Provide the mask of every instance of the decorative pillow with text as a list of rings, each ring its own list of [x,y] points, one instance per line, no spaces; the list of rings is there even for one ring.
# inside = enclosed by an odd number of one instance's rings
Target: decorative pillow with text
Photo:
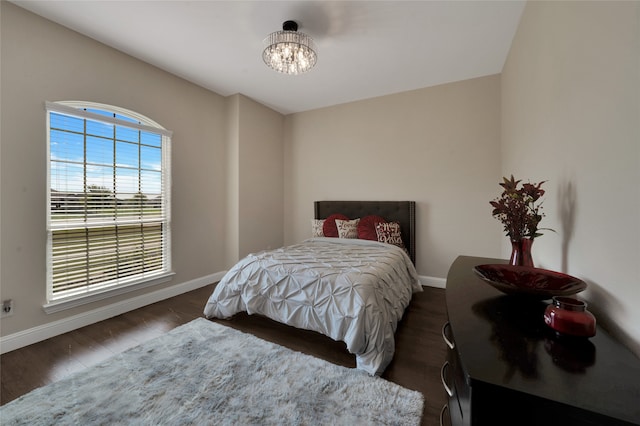
[[[323,229],[323,225],[325,221],[324,219],[312,219],[312,237],[324,237]]]
[[[406,248],[403,243],[401,236],[401,232],[399,223],[395,222],[390,222],[386,223],[378,223],[375,225],[376,227],[377,238],[379,242],[381,242],[395,245],[405,250],[406,252]]]
[[[358,224],[361,219],[345,220],[336,219],[335,221],[338,233],[338,238],[347,238],[354,239],[358,238],[357,229]]]

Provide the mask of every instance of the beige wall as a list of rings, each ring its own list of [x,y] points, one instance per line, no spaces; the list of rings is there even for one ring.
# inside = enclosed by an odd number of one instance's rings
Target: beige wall
[[[508,256],[500,224],[490,216],[488,201],[496,196],[501,175],[513,173],[525,179],[548,180],[545,224],[559,231],[536,240],[533,257],[537,265],[566,271],[587,280],[590,289],[585,294],[598,316],[637,347],[640,340],[640,261],[640,92],[638,2],[529,2],[501,77],[496,75],[305,112],[284,117],[239,94],[226,99],[2,1],[1,11],[0,226],[0,299],[13,298],[16,304],[15,316],[2,320],[2,337],[126,299],[128,295],[52,315],[44,315],[46,158],[44,101],[69,99],[102,102],[138,111],[173,131],[173,258],[176,275],[168,287],[223,271],[245,253],[309,238],[314,199],[417,200],[417,265],[420,275],[443,278],[456,255]],[[155,290],[150,288],[129,295],[134,296]]]
[[[444,278],[452,261],[460,254],[496,256],[500,253],[499,223],[491,217],[489,201],[495,197],[500,167],[500,76],[494,75],[486,77],[392,95],[290,115],[285,118],[285,243],[293,243],[310,237],[313,201],[331,199],[346,200],[413,200],[417,202],[417,267],[419,275]]]
[[[283,218],[284,167],[283,136],[284,116],[279,113],[240,94],[236,94],[227,98],[226,115],[227,125],[226,143],[227,141],[225,184],[228,192],[225,203],[226,219],[224,223],[226,240],[224,270],[228,269],[241,258],[252,252],[283,246],[284,223]]]
[[[240,169],[239,152],[240,154],[240,130],[239,126],[240,122],[240,95],[233,95],[228,98],[227,107],[227,153],[226,157],[227,173],[227,194],[226,205],[227,219],[225,225],[226,244],[225,259],[226,269],[238,261],[240,250],[239,232],[240,226],[240,215],[239,211],[240,205],[239,201],[240,197],[239,191]]]
[[[241,113],[239,122],[238,183],[239,206],[238,211],[238,249],[236,261],[250,253],[283,246],[284,221],[283,216],[283,180],[284,166],[283,143],[283,130],[284,116],[242,95],[236,95]]]
[[[526,7],[502,75],[502,172],[534,181],[548,180],[544,224],[557,230],[558,234],[548,233],[535,241],[533,250],[535,263],[539,266],[569,273],[585,280],[589,287],[581,296],[587,299],[598,320],[626,339],[636,354],[640,353],[640,202],[640,2],[608,2],[529,2]]]
[[[39,17],[10,3],[1,1],[1,108],[0,185],[2,197],[0,215],[0,299],[14,299],[15,314],[1,321],[1,336],[5,336],[51,323],[70,322],[69,318],[90,318],[93,311],[109,312],[109,306],[198,280],[226,270],[241,251],[282,244],[282,157],[282,116],[245,98],[227,99]],[[174,276],[171,282],[50,315],[44,314],[46,265],[46,134],[44,101],[84,100],[120,106],[146,115],[173,132],[172,161],[172,248]],[[244,229],[250,234],[257,218],[245,212],[257,212],[266,232],[256,234],[255,244],[248,242]],[[264,164],[254,164],[246,152],[258,152],[269,161]],[[235,222],[243,231],[242,236],[227,233],[227,224]],[[229,201],[234,199],[241,203],[242,214],[228,211]],[[255,193],[265,190],[271,195],[268,201]]]

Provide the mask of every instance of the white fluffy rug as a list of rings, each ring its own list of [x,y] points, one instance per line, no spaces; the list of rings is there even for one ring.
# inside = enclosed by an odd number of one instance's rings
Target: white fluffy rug
[[[359,370],[341,367],[307,355],[299,353],[225,326],[200,318],[177,328],[166,334],[116,356],[96,366],[36,390],[0,407],[0,424],[5,425],[23,424],[34,425],[131,425],[243,425],[256,424],[301,425],[420,424],[424,402],[423,395]]]

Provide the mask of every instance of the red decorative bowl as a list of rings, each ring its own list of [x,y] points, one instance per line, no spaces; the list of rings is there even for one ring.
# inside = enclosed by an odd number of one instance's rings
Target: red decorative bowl
[[[575,294],[584,290],[588,286],[585,282],[575,277],[558,272],[532,267],[501,264],[484,264],[475,266],[473,270],[484,281],[506,294],[521,296],[542,300],[549,299],[555,296],[566,296]]]

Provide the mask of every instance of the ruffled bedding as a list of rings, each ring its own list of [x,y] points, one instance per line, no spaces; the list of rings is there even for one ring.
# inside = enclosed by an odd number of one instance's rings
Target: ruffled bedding
[[[282,323],[303,329],[313,330],[339,341],[345,342],[349,351],[356,355],[357,368],[367,371],[370,375],[381,374],[392,359],[395,349],[394,335],[396,327],[411,299],[413,293],[422,291],[414,266],[405,252],[396,246],[367,240],[328,238],[312,238],[301,243],[277,249],[248,255],[229,270],[215,288],[205,307],[204,313],[207,318],[228,318],[241,311],[251,314],[260,314]]]

